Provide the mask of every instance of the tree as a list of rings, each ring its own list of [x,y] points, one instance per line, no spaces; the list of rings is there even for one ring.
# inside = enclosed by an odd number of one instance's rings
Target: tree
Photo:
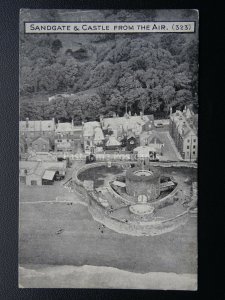
[[[182,108],[183,105],[186,105],[191,103],[192,99],[192,93],[188,90],[182,89],[184,90],[179,90],[176,94],[175,99],[175,103],[178,108]]]
[[[146,109],[149,108],[150,102],[149,97],[148,90],[141,87],[137,89],[137,94],[136,98],[138,101],[138,106],[141,110],[143,113],[144,114]]]
[[[23,35],[23,26],[21,22],[20,27],[21,34],[20,39],[20,95],[29,97],[29,105],[21,104],[21,116],[26,116],[34,118],[55,117],[64,120],[73,118],[78,123],[84,120],[93,120],[101,114],[108,116],[115,112],[120,115],[124,113],[126,105],[134,112],[138,113],[140,109],[146,113],[164,111],[165,115],[170,105],[181,105],[186,101],[197,104],[198,84],[198,45],[195,34],[191,35],[171,34],[152,35],[148,34],[116,35],[85,35],[85,42],[80,35],[71,35],[68,46],[59,34],[41,35]],[[134,11],[122,10],[98,12],[110,21],[119,20],[133,21],[144,20],[153,20],[161,17],[161,13],[156,10],[151,11],[138,10]],[[67,98],[59,97],[58,101],[45,104],[33,101],[35,94],[51,96],[60,93],[77,94]],[[61,16],[56,12],[51,14],[41,10],[36,16],[41,20],[45,15],[48,21],[57,16],[60,21]],[[23,10],[22,15],[27,20],[33,21],[34,13]],[[189,17],[196,15],[195,10]],[[178,12],[180,17],[185,12]]]
[[[170,86],[165,86],[163,89],[162,94],[162,98],[164,102],[165,108],[165,109],[168,113],[170,105],[174,100],[175,95],[175,91],[174,87]]]
[[[57,39],[53,41],[51,47],[51,49],[53,53],[57,53],[62,47],[62,43],[61,40]]]

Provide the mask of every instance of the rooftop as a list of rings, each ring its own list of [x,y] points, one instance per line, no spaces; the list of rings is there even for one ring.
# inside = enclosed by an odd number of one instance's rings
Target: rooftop
[[[120,127],[124,129],[131,129],[138,125],[141,126],[142,126],[148,122],[154,120],[154,119],[153,115],[134,116],[127,115],[127,116],[122,117],[104,118],[103,121],[103,128],[105,129],[108,127]]]
[[[52,120],[32,120],[20,121],[19,123],[19,127],[20,131],[40,131],[54,131],[55,129],[55,124],[54,119]]]
[[[50,139],[48,137],[44,137],[41,136],[37,137],[34,139],[33,139],[32,143],[38,140],[42,140],[47,142],[50,143]]]
[[[146,132],[141,133],[140,138],[142,141],[147,139],[149,144],[154,143],[159,144],[163,144],[162,139],[160,135],[157,131],[153,130],[152,131]]]
[[[107,142],[106,141],[106,145],[107,147],[112,146],[120,146],[121,144],[116,138],[115,136],[109,136],[109,138]]]
[[[100,127],[98,128],[102,127],[100,126],[100,122],[94,121],[90,122],[88,122],[84,123],[83,128],[83,134],[84,138],[86,136],[93,136],[95,132],[96,131],[94,131],[96,127]]]
[[[101,141],[104,140],[104,135],[102,129],[100,127],[96,127],[94,130],[94,140],[98,141],[101,140]]]
[[[59,123],[56,125],[56,129],[55,131],[56,133],[60,132],[64,133],[62,132],[69,132],[74,131],[72,132],[82,131],[82,126],[75,126],[71,123],[70,122],[66,122],[64,123]]]
[[[186,137],[190,135],[197,135],[197,129],[191,121],[194,116],[194,114],[193,113],[187,117],[186,116],[186,110],[184,113],[178,110],[169,117],[175,122],[179,133],[184,137]]]
[[[66,168],[66,163],[65,161],[61,162],[55,161],[20,161],[19,164],[19,169],[22,170],[27,170],[29,175],[34,174],[41,176],[43,175],[46,170],[65,170]]]

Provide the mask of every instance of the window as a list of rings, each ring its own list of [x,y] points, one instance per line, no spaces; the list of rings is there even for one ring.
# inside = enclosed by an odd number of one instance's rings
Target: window
[[[193,139],[193,142],[196,142],[196,139]]]
[[[191,141],[188,139],[187,142],[188,143]]]
[[[193,149],[195,149],[195,145],[193,145]]]
[[[195,151],[193,151],[193,155],[195,155]]]
[[[187,146],[187,149],[189,149],[189,146]]]

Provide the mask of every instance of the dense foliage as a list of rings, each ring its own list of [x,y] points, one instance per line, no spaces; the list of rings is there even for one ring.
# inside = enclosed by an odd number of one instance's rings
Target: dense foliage
[[[43,119],[56,118],[64,121],[73,119],[77,124],[84,120],[95,120],[102,114],[109,117],[114,112],[120,115],[124,113],[126,105],[133,115],[141,110],[145,113],[153,113],[166,117],[171,106],[180,108],[185,104],[192,103],[197,104],[198,68],[198,46],[195,35],[182,34],[120,34],[54,35],[21,35],[20,48],[20,118]],[[157,13],[153,11],[131,13],[130,11],[103,11],[105,20],[111,20],[134,21],[142,16],[142,20],[149,20],[157,18]],[[49,102],[47,97],[59,95]],[[71,95],[65,98],[61,94]],[[48,16],[53,18],[57,16]]]

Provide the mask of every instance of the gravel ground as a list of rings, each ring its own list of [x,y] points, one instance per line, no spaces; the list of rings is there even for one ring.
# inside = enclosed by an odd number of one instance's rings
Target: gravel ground
[[[116,233],[106,228],[102,228],[100,224],[94,221],[89,213],[87,208],[79,204],[59,203],[32,203],[24,204],[20,205],[19,244],[19,264],[41,264],[64,265],[72,265],[79,266],[84,265],[107,266],[115,267],[121,269],[139,273],[155,272],[196,273],[197,269],[197,264],[196,259],[197,253],[196,218],[190,218],[189,222],[172,232],[158,236],[152,237],[135,237]],[[36,197],[33,192],[33,199]]]

